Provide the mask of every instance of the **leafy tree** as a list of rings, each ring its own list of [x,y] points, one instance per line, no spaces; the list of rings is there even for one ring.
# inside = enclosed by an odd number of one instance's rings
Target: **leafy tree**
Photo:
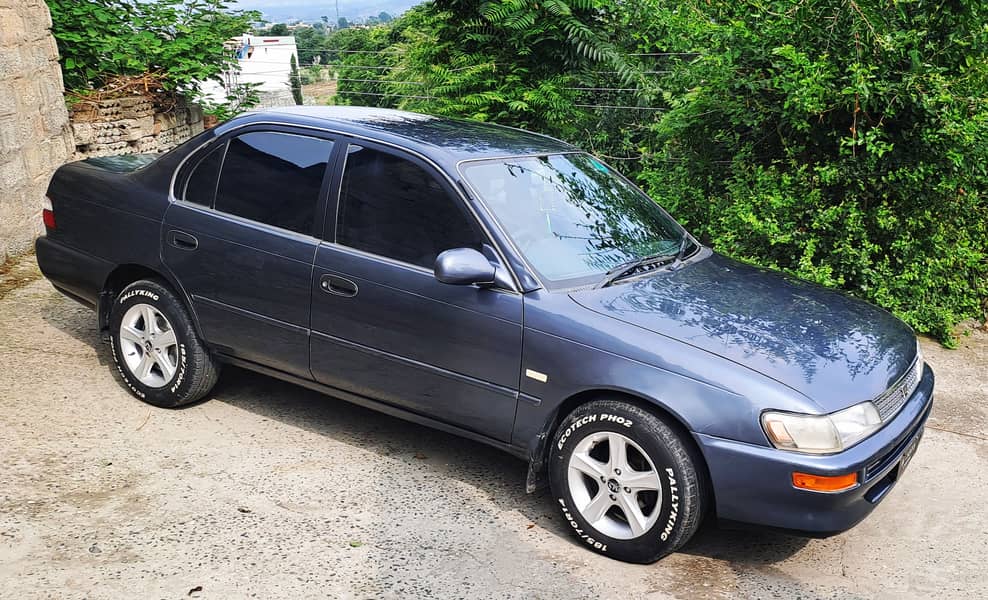
[[[669,73],[660,82],[669,109],[651,125],[640,176],[655,197],[722,251],[750,261],[780,268],[826,285],[839,286],[894,311],[918,329],[949,341],[953,324],[966,317],[985,316],[988,304],[988,32],[983,26],[988,16],[982,3],[950,2],[934,5],[917,0],[860,0],[850,4],[837,0],[751,2],[687,2],[685,10],[655,0],[636,4],[637,14],[628,14],[628,26],[634,23],[639,51],[693,52],[671,56],[663,62]]]
[[[620,2],[616,0],[433,0],[408,11],[389,26],[347,41],[375,53],[342,56],[338,102],[373,104],[493,121],[531,128],[581,144],[614,161],[691,229],[722,252],[851,292],[888,308],[918,329],[950,342],[952,325],[962,318],[987,316],[988,306],[988,34],[985,4],[965,1],[932,4],[919,0],[705,0]]]
[[[295,31],[294,35],[298,51],[298,60],[300,64],[314,64],[316,57],[319,57],[319,62],[325,62],[327,55],[325,51],[327,47],[327,37],[324,31],[313,28],[300,28]]]
[[[223,46],[226,41],[248,30],[251,23],[259,18],[258,13],[230,10],[228,0],[157,0],[153,2],[133,2],[126,0],[102,0],[98,2],[78,2],[74,0],[48,0],[53,22],[52,33],[57,40],[66,88],[75,91],[83,91],[102,86],[109,78],[122,75],[154,74],[167,89],[195,94],[201,81],[218,78],[221,72],[236,66],[236,58]]]
[[[339,17],[337,23],[337,28],[341,30],[349,27],[349,24],[348,20],[344,17]]]
[[[273,25],[272,25],[268,31],[265,35],[276,36],[287,36],[292,35],[286,24],[282,23],[278,23]]]
[[[303,105],[302,84],[300,74],[298,69],[298,65],[295,54],[292,54],[290,61],[290,86],[292,95],[296,105]]]

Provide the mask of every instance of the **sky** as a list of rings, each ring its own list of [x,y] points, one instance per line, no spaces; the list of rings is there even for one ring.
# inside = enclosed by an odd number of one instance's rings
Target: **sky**
[[[234,8],[262,11],[267,21],[277,22],[295,18],[313,22],[325,14],[332,21],[336,21],[337,3],[339,7],[339,16],[351,19],[376,16],[382,11],[397,15],[422,1],[420,0],[276,0],[238,0],[233,3]]]

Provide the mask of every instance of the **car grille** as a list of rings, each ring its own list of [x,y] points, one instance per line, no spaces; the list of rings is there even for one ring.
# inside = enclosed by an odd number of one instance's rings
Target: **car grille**
[[[922,368],[917,359],[904,376],[883,393],[873,400],[882,421],[886,421],[897,413],[918,386]]]

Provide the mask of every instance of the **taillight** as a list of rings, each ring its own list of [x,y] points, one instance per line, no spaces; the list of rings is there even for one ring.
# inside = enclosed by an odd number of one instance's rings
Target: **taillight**
[[[51,199],[46,196],[43,201],[42,214],[44,224],[47,229],[56,229],[56,223]]]

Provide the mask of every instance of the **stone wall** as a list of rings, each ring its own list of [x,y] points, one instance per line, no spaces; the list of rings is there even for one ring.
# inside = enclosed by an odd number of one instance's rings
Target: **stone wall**
[[[185,141],[203,130],[203,111],[198,105],[181,103],[166,110],[156,110],[151,100],[142,96],[136,96],[90,102],[80,102],[73,106],[71,121],[75,144],[75,159],[108,155],[164,152]]]
[[[50,14],[44,0],[0,0],[0,266],[8,259],[29,249],[33,240],[42,229],[40,210],[49,179],[56,168],[69,159],[74,149],[63,97],[63,86],[55,42],[49,31],[51,24]]]

